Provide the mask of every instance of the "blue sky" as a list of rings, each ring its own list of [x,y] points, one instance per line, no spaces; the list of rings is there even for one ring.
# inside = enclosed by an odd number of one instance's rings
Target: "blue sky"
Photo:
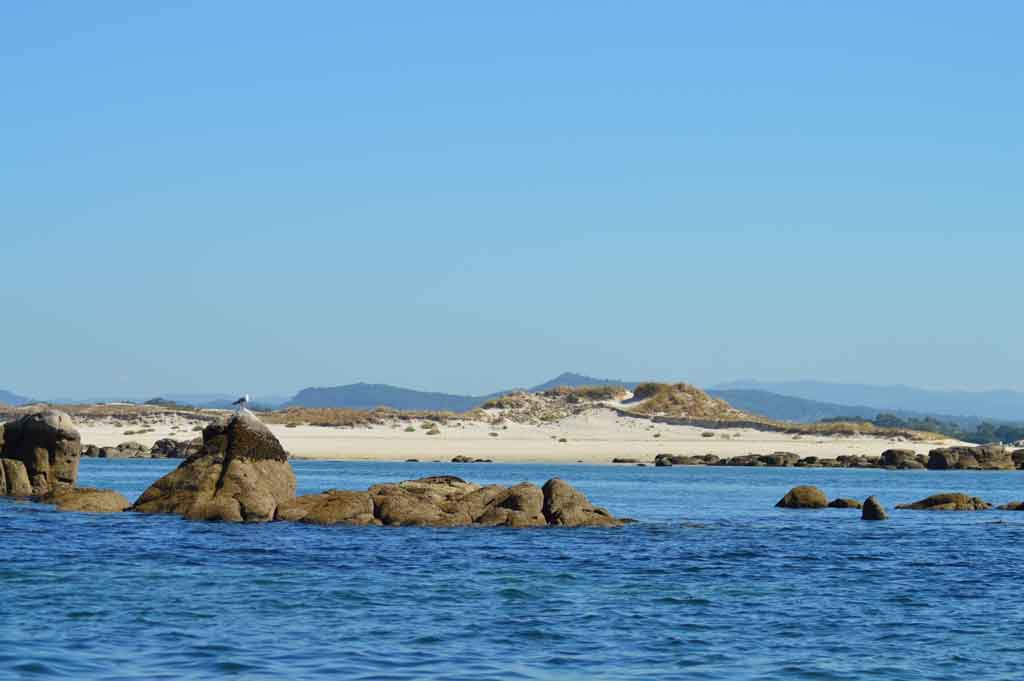
[[[0,8],[1,243],[3,388],[42,397],[197,391],[272,393],[362,380],[476,394],[543,380],[566,369],[608,377],[686,380],[704,385],[737,378],[829,380],[973,389],[1024,388],[1023,320],[1018,303],[1024,236],[1022,189],[1024,97],[1021,3],[892,2],[569,2],[218,3],[38,2]]]

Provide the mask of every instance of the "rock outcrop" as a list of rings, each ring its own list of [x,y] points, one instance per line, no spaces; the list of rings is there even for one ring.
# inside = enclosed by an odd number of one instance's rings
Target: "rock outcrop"
[[[934,470],[1015,470],[1016,464],[1011,453],[1003,445],[994,444],[975,447],[953,447],[934,449],[929,452],[928,468]]]
[[[199,451],[202,447],[202,440],[182,441],[175,440],[171,438],[164,438],[156,441],[150,449],[150,458],[185,458]]]
[[[881,465],[884,467],[905,470],[923,469],[927,467],[919,458],[914,450],[900,449],[890,449],[883,452],[881,456]]]
[[[0,494],[10,496],[25,497],[33,494],[33,488],[26,467],[21,461],[13,459],[0,459]]]
[[[335,490],[295,498],[280,505],[275,516],[278,520],[330,524],[448,527],[473,525],[493,527],[592,526],[617,526],[626,522],[615,518],[606,510],[595,506],[580,492],[564,481],[552,478],[541,488],[526,482],[509,487],[498,485],[481,486],[454,476],[431,476],[420,479],[374,485],[366,492]]]
[[[869,496],[863,503],[861,520],[877,521],[882,520],[886,520],[888,516],[884,506],[879,502],[875,496]]]
[[[804,485],[792,488],[775,506],[780,508],[801,509],[815,509],[826,508],[828,505],[828,500],[823,491],[816,487]]]
[[[174,513],[195,520],[219,520],[235,522],[264,522],[273,520],[279,506],[295,498],[296,480],[286,452],[271,431],[250,412],[244,410],[225,421],[208,425],[203,431],[203,449],[182,462],[179,467],[150,486],[134,504],[131,510],[147,513]]]
[[[909,504],[896,505],[895,509],[914,510],[945,511],[972,511],[987,510],[992,508],[991,504],[977,497],[961,493],[940,493]]]
[[[557,477],[547,481],[543,487],[543,514],[549,525],[573,527],[584,526],[616,526],[623,523],[619,520],[613,517],[606,509],[592,505],[584,494]]]
[[[25,415],[5,424],[0,458],[19,462],[23,465],[31,487],[31,495],[43,495],[62,486],[72,486],[76,483],[81,447],[81,438],[70,417],[66,413],[55,410],[47,410]],[[16,471],[15,482],[21,483]],[[5,472],[9,474],[8,465],[4,464]],[[21,495],[20,491],[6,493]],[[8,488],[13,489],[9,482]]]
[[[131,502],[117,491],[92,488],[60,487],[47,494],[37,498],[40,503],[55,504],[59,511],[67,511],[91,513],[114,513],[121,512],[130,507]]]
[[[1024,511],[1024,501],[1014,501],[998,506],[998,510],[1019,511]]]

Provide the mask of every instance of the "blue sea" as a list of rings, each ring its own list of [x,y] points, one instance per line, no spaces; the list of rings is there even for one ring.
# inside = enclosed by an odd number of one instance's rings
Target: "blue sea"
[[[1024,677],[1020,567],[1024,562],[1024,512],[942,513],[895,511],[890,522],[863,523],[855,510],[794,511],[773,508],[776,501],[794,484],[818,484],[830,497],[877,495],[887,508],[940,491],[966,491],[996,503],[1024,498],[1024,473],[726,468],[295,462],[300,494],[333,488],[365,489],[369,484],[445,473],[480,482],[512,483],[561,476],[617,515],[641,521],[620,529],[456,529],[323,527],[281,523],[256,526],[185,522],[178,517],[57,513],[49,506],[0,500],[0,679],[442,679],[446,680],[825,679],[861,680],[1016,679]],[[82,460],[79,485],[115,488],[133,500],[175,460]]]

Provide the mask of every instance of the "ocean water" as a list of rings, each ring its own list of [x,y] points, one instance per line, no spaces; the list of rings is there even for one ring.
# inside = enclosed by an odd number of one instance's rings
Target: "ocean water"
[[[173,516],[59,514],[47,506],[0,500],[0,678],[137,679],[579,679],[1020,679],[1024,674],[1019,566],[1024,564],[1024,513],[894,513],[890,522],[866,523],[852,510],[792,511],[772,507],[793,484],[817,484],[831,497],[877,495],[887,507],[941,491],[967,491],[997,503],[1024,498],[1024,474],[855,470],[365,463],[296,461],[301,494],[334,487],[362,489],[375,482],[446,473],[479,482],[538,482],[557,474],[586,492],[594,502],[641,522],[621,529],[454,529],[322,527],[280,523],[257,526],[186,522]],[[82,460],[79,484],[114,488],[133,498],[177,461]]]

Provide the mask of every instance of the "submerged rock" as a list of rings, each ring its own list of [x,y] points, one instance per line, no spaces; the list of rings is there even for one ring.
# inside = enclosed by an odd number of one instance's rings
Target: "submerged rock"
[[[1024,501],[1014,501],[998,506],[998,510],[1019,511],[1024,511]]]
[[[992,508],[991,504],[979,498],[962,493],[940,493],[909,504],[896,505],[895,509],[912,510],[951,511],[972,511],[987,510]]]
[[[826,508],[828,504],[828,500],[823,491],[818,488],[813,486],[806,485],[792,488],[776,505],[775,507],[797,509],[811,509]]]
[[[72,486],[76,483],[81,447],[80,436],[70,416],[63,412],[55,410],[47,410],[25,415],[5,424],[0,458],[18,461],[24,466],[31,488],[31,494],[42,495],[61,486]],[[8,494],[21,494],[21,492],[8,492]],[[16,476],[16,482],[20,483],[20,477]]]
[[[129,500],[116,491],[104,489],[61,487],[36,499],[42,503],[55,504],[58,510],[91,513],[113,513],[125,511],[131,504]]]
[[[881,520],[886,520],[888,516],[884,506],[879,502],[875,496],[870,496],[863,502],[862,511],[862,520],[876,521]]]
[[[267,427],[248,411],[243,411],[225,421],[208,425],[203,431],[203,449],[182,462],[179,467],[150,486],[132,506],[132,510],[145,513],[167,513],[180,514],[191,520],[219,520],[235,522],[264,522],[273,520],[278,507],[295,497],[296,481],[285,450]]]
[[[860,509],[862,506],[861,502],[853,499],[845,498],[837,498],[828,503],[828,508],[856,509]]]

